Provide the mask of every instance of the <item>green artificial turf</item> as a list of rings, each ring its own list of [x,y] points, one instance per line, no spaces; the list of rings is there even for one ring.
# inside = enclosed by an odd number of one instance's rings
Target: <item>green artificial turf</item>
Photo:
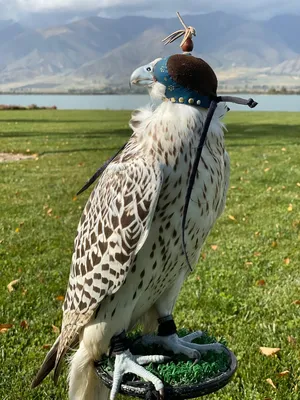
[[[181,354],[175,355],[171,352],[166,350],[158,345],[144,346],[140,339],[140,333],[137,332],[129,336],[131,344],[130,349],[133,355],[165,355],[171,359],[161,364],[151,363],[144,368],[156,375],[164,382],[174,386],[193,385],[205,382],[209,379],[213,379],[229,369],[231,361],[228,352],[224,351],[220,353],[214,351],[210,351],[202,354],[201,358],[197,362],[190,360],[185,356]],[[215,337],[206,333],[192,342],[199,344],[209,344],[217,342]],[[113,370],[114,358],[109,359],[105,356],[101,363],[104,370],[112,376]],[[140,380],[140,378],[129,374],[123,377],[124,382]],[[180,338],[192,332],[182,329],[177,332]],[[226,342],[224,338],[220,338],[219,342],[226,346]]]
[[[227,118],[226,144],[231,157],[231,180],[226,209],[204,245],[199,263],[182,288],[174,313],[177,326],[195,330],[206,330],[217,337],[225,336],[229,347],[236,355],[240,364],[232,382],[218,393],[206,397],[211,400],[297,400],[300,396],[300,348],[299,344],[300,312],[300,249],[300,113],[230,112]],[[60,327],[62,300],[66,289],[76,228],[89,191],[78,197],[74,195],[99,166],[126,141],[130,133],[128,127],[129,112],[99,111],[0,111],[0,151],[38,154],[37,159],[0,165],[0,324],[9,324],[0,335],[0,400],[67,399],[66,367],[56,388],[49,377],[37,390],[30,390],[31,380],[58,334],[56,327]],[[260,354],[260,346],[281,348],[275,356],[270,357]],[[19,278],[12,292],[8,291],[7,284]],[[276,388],[272,387],[267,379],[271,379]]]

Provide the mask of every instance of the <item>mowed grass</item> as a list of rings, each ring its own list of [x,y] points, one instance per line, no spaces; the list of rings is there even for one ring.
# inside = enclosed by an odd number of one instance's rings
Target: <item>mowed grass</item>
[[[290,113],[231,112],[226,119],[228,130],[226,141],[231,158],[231,181],[226,210],[214,228],[204,247],[199,264],[182,289],[174,314],[178,327],[206,330],[218,337],[224,336],[239,360],[239,368],[233,380],[225,389],[206,398],[224,400],[295,400],[300,398],[300,304],[300,279],[300,114]],[[0,164],[0,324],[12,324],[0,334],[0,400],[43,399],[67,399],[66,367],[57,387],[48,377],[38,389],[30,390],[30,383],[50,346],[55,340],[62,315],[61,308],[68,278],[73,242],[81,212],[89,194],[85,193],[77,198],[75,194],[99,166],[126,141],[130,134],[128,127],[129,111],[0,111],[0,151],[38,154],[37,160]],[[259,350],[260,346],[281,348],[275,357],[264,357]],[[7,285],[15,279],[20,279],[12,292],[8,292]],[[266,382],[269,377],[277,389]],[[290,371],[284,377],[278,375],[284,371]]]

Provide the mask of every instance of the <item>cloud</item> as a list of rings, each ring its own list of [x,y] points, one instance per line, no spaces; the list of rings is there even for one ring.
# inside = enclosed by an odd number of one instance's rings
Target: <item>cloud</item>
[[[78,0],[0,0],[0,13],[2,13],[3,9],[6,13],[8,9],[11,12],[39,12],[55,10],[78,10],[99,9],[104,9],[115,8],[121,6],[126,6],[130,7],[138,4],[146,3],[145,0],[84,0],[86,1]]]
[[[177,9],[183,14],[196,13],[205,13],[215,11],[220,11],[238,14],[245,17],[264,18],[278,14],[289,13],[300,13],[300,4],[299,0],[290,0],[287,2],[280,0],[254,0],[250,1],[232,0],[221,0],[217,1],[205,0],[200,1],[198,0],[137,0],[83,0],[0,0],[0,14],[2,19],[5,16],[14,16],[20,14],[27,14],[33,12],[66,11],[82,11],[95,10],[98,14],[107,16],[116,17],[124,15],[143,15],[160,17],[164,16],[174,16]]]
[[[144,15],[156,17],[175,17],[175,11],[180,11],[181,15],[188,14],[195,14],[221,11],[228,13],[237,14],[246,18],[265,19],[280,14],[300,14],[300,4],[299,0],[290,0],[287,2],[280,0],[253,0],[249,1],[233,0],[221,0],[217,1],[205,0],[167,0],[163,1],[159,0],[109,0],[96,2],[103,15],[115,17],[129,14]]]

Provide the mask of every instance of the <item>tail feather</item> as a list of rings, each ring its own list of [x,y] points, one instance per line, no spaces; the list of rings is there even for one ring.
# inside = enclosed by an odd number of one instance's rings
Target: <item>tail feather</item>
[[[54,375],[53,380],[54,378],[54,383],[57,384],[60,373],[62,366],[62,362],[65,355],[68,349],[66,348],[64,348],[63,351],[58,354],[58,351],[56,354],[56,359],[54,367]]]
[[[68,328],[62,328],[62,329],[58,346],[56,353],[56,359],[54,367],[54,380],[55,384],[57,383],[59,375],[61,370],[63,358],[69,349],[74,347],[78,344],[79,340],[79,337],[74,325]]]
[[[108,400],[110,390],[106,388],[95,372],[94,360],[90,353],[82,341],[80,344],[79,348],[70,358],[69,385],[69,400]]]
[[[50,350],[46,356],[46,357],[41,367],[33,381],[31,387],[34,388],[38,386],[47,376],[54,368],[56,363],[56,359],[60,338],[60,336],[59,336]]]

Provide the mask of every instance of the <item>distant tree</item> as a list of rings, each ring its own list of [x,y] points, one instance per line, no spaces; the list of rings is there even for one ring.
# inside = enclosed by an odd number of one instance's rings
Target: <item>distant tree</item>
[[[276,88],[272,87],[268,89],[267,93],[270,94],[278,94],[278,92]]]
[[[280,90],[281,93],[284,94],[288,93],[288,91],[286,87],[284,86],[282,86]]]

